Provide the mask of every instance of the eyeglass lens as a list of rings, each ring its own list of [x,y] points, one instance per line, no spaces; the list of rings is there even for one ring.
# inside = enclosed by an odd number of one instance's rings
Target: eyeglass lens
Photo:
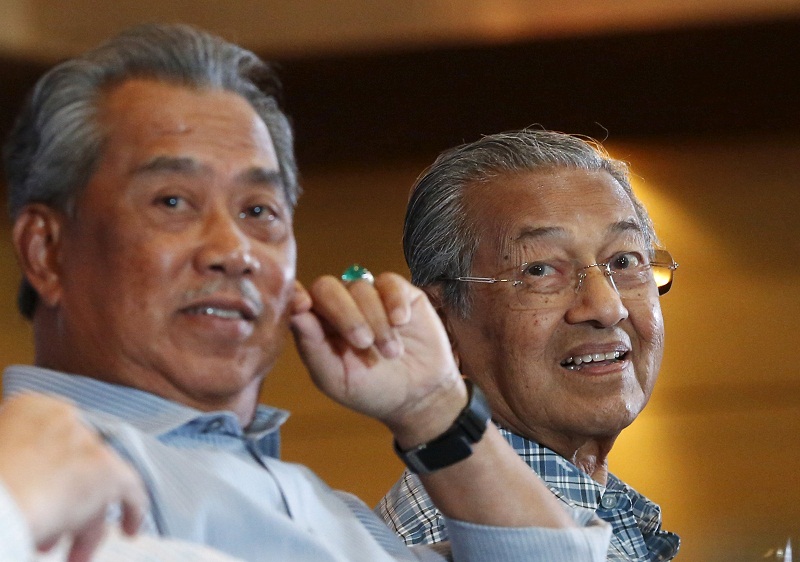
[[[608,263],[600,263],[587,266],[542,264],[542,263],[525,264],[515,272],[514,284],[519,304],[523,309],[544,308],[568,305],[575,300],[583,284],[589,282],[586,278],[592,275],[604,275],[606,280],[622,299],[630,300],[645,299],[666,293],[671,286],[674,270],[677,266],[669,253],[663,250],[657,250],[651,263],[635,251],[613,256]],[[595,267],[598,271],[592,272]]]

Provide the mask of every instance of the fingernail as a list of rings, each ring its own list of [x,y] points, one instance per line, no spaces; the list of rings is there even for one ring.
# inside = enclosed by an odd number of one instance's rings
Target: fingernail
[[[399,307],[392,310],[389,316],[391,322],[393,326],[401,325],[407,323],[409,319],[408,320],[407,308]]]
[[[371,330],[364,326],[360,326],[351,331],[351,341],[358,349],[365,349],[371,346],[373,342],[373,335]]]
[[[389,358],[395,358],[401,355],[402,349],[402,345],[397,339],[391,339],[384,342],[381,346],[381,352],[384,357]]]

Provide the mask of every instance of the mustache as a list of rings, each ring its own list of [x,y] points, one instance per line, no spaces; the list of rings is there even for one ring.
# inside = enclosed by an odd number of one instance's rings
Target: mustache
[[[197,288],[185,291],[182,297],[183,303],[187,305],[200,299],[220,293],[228,295],[232,293],[236,293],[253,308],[256,316],[260,315],[264,310],[264,304],[260,293],[251,280],[245,279],[235,280],[224,278],[219,278],[214,280],[207,282]]]

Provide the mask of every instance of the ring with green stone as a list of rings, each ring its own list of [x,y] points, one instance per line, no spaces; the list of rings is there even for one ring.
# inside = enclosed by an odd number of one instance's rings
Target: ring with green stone
[[[353,264],[344,271],[341,276],[342,281],[348,284],[352,283],[356,281],[363,280],[371,284],[374,284],[374,276],[369,270],[357,264]]]

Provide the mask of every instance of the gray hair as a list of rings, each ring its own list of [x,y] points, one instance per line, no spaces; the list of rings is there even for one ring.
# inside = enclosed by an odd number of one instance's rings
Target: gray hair
[[[276,152],[283,187],[288,202],[293,209],[300,194],[291,125],[279,105],[280,84],[271,68],[253,53],[190,26],[150,24],[134,27],[81,56],[63,62],[46,73],[37,83],[19,117],[5,146],[4,157],[9,193],[9,211],[14,221],[25,206],[33,202],[43,203],[70,214],[77,196],[90,179],[101,157],[105,138],[97,120],[100,102],[109,89],[131,78],[148,78],[199,89],[208,88],[232,91],[246,99],[268,127]],[[32,317],[39,296],[30,284],[23,280],[18,299],[19,310],[28,318]]]
[[[481,184],[488,189],[490,182],[498,176],[558,167],[593,171],[598,170],[607,172],[617,181],[629,197],[644,231],[645,241],[651,250],[658,242],[652,222],[645,208],[632,191],[627,163],[611,158],[603,147],[595,141],[552,131],[527,129],[485,136],[477,141],[446,150],[418,178],[412,190],[405,218],[403,240],[404,254],[415,285],[423,287],[442,283],[442,305],[453,310],[463,318],[469,314],[470,305],[468,284],[446,280],[471,274],[472,261],[477,248],[479,235],[466,212],[465,195],[467,189]]]

